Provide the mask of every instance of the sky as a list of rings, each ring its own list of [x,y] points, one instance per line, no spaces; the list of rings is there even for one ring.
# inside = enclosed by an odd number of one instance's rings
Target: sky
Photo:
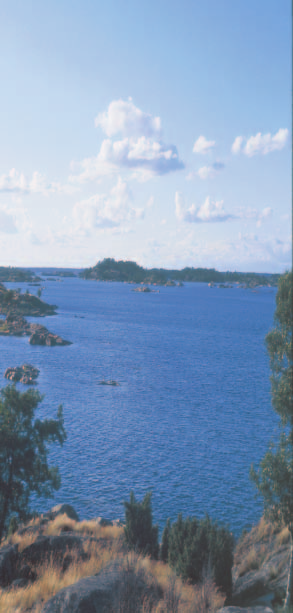
[[[291,217],[291,2],[275,0],[149,0],[145,3],[134,0],[49,0],[3,0],[0,4],[0,66],[1,72],[0,123],[0,265],[79,267],[91,266],[105,257],[133,260],[146,267],[182,268],[186,266],[257,272],[283,272],[291,267],[292,222]]]

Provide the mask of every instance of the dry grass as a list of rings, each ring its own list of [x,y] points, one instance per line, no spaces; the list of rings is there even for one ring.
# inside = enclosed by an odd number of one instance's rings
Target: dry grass
[[[18,545],[18,551],[21,552],[27,547],[33,543],[34,543],[38,535],[39,534],[26,533],[22,535],[16,533],[9,538],[9,543]]]
[[[83,542],[83,548],[87,556],[87,560],[81,560],[78,552],[66,551],[63,562],[57,561],[52,558],[46,563],[37,567],[31,567],[38,577],[25,588],[0,589],[0,613],[22,613],[30,611],[41,613],[44,603],[62,589],[71,585],[83,578],[95,575],[111,562],[118,559],[121,570],[121,589],[117,595],[115,613],[213,613],[224,605],[225,598],[209,578],[205,577],[201,585],[193,586],[182,582],[166,564],[133,553],[125,554],[124,533],[123,526],[100,526],[96,520],[76,522],[65,515],[58,515],[54,520],[43,524],[39,518],[32,520],[26,527],[30,530],[22,535],[15,533],[6,542],[17,543],[21,551],[34,542],[40,534],[51,536],[67,531],[90,536],[97,540],[90,540]],[[70,565],[66,568],[66,560],[70,561]]]
[[[242,561],[239,567],[239,576],[243,576],[243,575],[252,570],[256,570],[260,568],[261,562],[260,558],[257,551],[255,547],[253,546],[248,552],[247,554]]]
[[[285,527],[277,534],[276,538],[277,544],[280,546],[286,544],[290,541],[290,532],[288,528],[289,527]]]
[[[99,539],[100,538],[110,540],[120,538],[123,534],[123,527],[115,526],[102,526],[95,520],[76,522],[76,521],[68,518],[66,514],[58,515],[58,516],[45,527],[44,534],[49,536],[58,535],[62,532],[67,531],[73,531],[80,534],[89,535]]]
[[[194,586],[183,582],[179,579],[167,564],[131,554],[130,561],[128,555],[122,562],[123,568],[127,570],[124,580],[127,586],[126,595],[123,591],[114,613],[213,613],[223,606],[225,598],[219,591],[209,577],[204,577],[202,584]],[[139,595],[138,587],[143,580],[147,589]]]
[[[21,613],[39,604],[39,611],[45,602],[60,590],[75,583],[84,577],[91,576],[97,573],[112,560],[119,556],[119,552],[115,546],[106,549],[97,543],[91,542],[86,549],[89,555],[89,559],[85,561],[80,561],[76,555],[70,567],[63,573],[60,567],[51,559],[48,563],[33,569],[37,573],[37,577],[36,581],[25,588],[17,589],[13,589],[9,591],[0,591],[0,613]]]

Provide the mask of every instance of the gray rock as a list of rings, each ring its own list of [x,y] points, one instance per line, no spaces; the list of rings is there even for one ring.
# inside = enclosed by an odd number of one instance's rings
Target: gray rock
[[[113,608],[115,599],[115,595],[118,591],[121,578],[121,574],[118,565],[114,563],[96,576],[85,578],[70,586],[61,590],[43,606],[42,613],[109,613]]]
[[[72,505],[68,504],[64,503],[66,504],[60,504],[55,506],[51,509],[50,514],[52,514],[52,519],[56,517],[58,515],[66,514],[70,519],[77,521],[79,521],[79,517]]]
[[[18,545],[10,545],[0,549],[0,587],[5,587],[11,583],[15,577],[15,569],[18,559]]]
[[[102,527],[111,526],[113,526],[113,521],[102,517],[97,517],[96,519],[95,517],[95,522]]]
[[[82,537],[77,536],[70,534],[63,534],[59,536],[41,536],[36,539],[36,541],[24,549],[20,555],[21,563],[37,565],[44,562],[46,560],[51,556],[57,561],[61,562],[67,552],[70,551],[75,550],[81,560],[83,556],[83,541]]]

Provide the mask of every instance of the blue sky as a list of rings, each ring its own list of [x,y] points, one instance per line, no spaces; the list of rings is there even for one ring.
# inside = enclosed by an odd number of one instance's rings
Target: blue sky
[[[34,0],[9,0],[0,4],[0,59],[2,75],[0,161],[0,265],[88,266],[105,257],[132,259],[145,266],[183,267],[187,265],[246,271],[281,272],[291,267],[291,2],[266,0],[184,0],[180,2],[161,0],[147,2],[108,0],[104,2],[81,0],[41,2]]]

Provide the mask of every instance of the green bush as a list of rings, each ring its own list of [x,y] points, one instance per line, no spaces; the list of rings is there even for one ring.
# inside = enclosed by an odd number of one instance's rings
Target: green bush
[[[183,520],[181,513],[177,520],[170,526],[166,526],[166,532],[164,536],[164,548],[163,553],[161,545],[161,559],[166,558],[166,550],[167,552],[167,560],[170,565],[184,580],[188,580],[195,584],[202,581],[204,573],[210,572],[217,586],[230,597],[232,590],[232,573],[234,540],[232,535],[227,528],[221,527],[207,516],[202,520],[198,521],[195,517]],[[166,539],[169,540],[166,546]]]
[[[158,526],[152,526],[151,492],[147,493],[141,502],[136,501],[133,491],[130,494],[130,501],[124,501],[125,513],[125,527],[124,529],[126,541],[130,548],[142,553],[145,555],[149,555],[155,559],[158,558],[159,545],[158,544]]]

